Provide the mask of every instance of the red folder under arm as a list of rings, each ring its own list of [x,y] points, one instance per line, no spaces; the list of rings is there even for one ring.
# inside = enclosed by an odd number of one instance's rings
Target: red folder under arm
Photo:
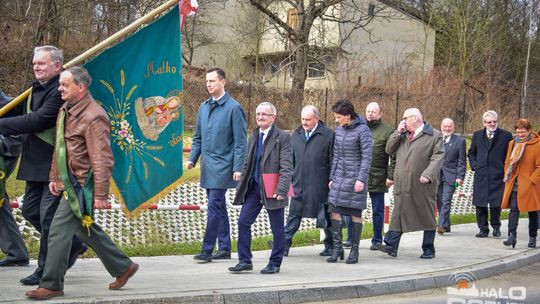
[[[263,181],[264,185],[266,198],[273,198],[273,196],[276,192],[277,186],[278,186],[280,174],[278,173],[263,173],[262,176]],[[291,183],[288,194],[289,197],[294,197],[294,193],[293,188]]]

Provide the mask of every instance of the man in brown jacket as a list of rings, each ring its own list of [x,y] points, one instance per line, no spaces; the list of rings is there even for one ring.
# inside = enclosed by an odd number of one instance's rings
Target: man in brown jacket
[[[48,257],[38,289],[26,292],[26,297],[43,300],[63,295],[63,285],[72,238],[75,234],[95,251],[109,273],[117,279],[109,285],[109,289],[116,290],[124,286],[128,280],[138,270],[138,265],[122,253],[111,240],[95,222],[86,227],[81,224],[81,218],[88,220],[92,215],[93,208],[104,208],[108,206],[109,180],[111,176],[114,162],[110,142],[110,127],[107,114],[94,100],[88,91],[92,79],[85,68],[73,67],[61,73],[59,90],[62,98],[65,102],[60,109],[56,133],[56,147],[51,167],[49,188],[52,194],[57,196],[65,191],[53,219],[48,241]],[[93,199],[85,194],[93,192]]]
[[[402,120],[397,129],[389,138],[386,147],[386,153],[390,155],[396,155],[396,164],[394,176],[394,204],[389,231],[385,235],[384,244],[378,244],[376,248],[396,258],[401,237],[403,233],[423,230],[424,234],[422,246],[423,253],[419,258],[424,259],[431,259],[435,257],[435,250],[434,243],[436,224],[435,215],[436,195],[439,182],[440,174],[444,159],[444,149],[441,132],[432,128],[429,124],[424,122],[421,112],[415,108],[405,110]]]

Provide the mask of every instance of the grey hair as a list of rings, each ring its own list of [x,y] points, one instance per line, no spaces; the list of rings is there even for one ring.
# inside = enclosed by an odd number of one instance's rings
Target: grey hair
[[[83,84],[88,89],[92,82],[92,78],[86,69],[82,67],[76,66],[67,69],[63,72],[70,72],[72,76],[75,84],[78,85]]]
[[[277,110],[275,106],[272,103],[268,102],[264,102],[260,103],[257,107],[257,108],[262,107],[270,107],[271,109],[272,114],[271,112],[271,114],[275,115],[277,114]]]
[[[312,105],[307,105],[303,107],[302,111],[307,110],[311,110],[311,111],[315,117],[319,119],[320,117],[320,111],[317,109],[318,108]]]
[[[492,118],[496,120],[498,120],[498,115],[495,111],[491,110],[489,110],[483,113],[483,118],[484,122],[487,118]]]
[[[54,63],[60,63],[62,66],[64,58],[62,50],[59,50],[57,47],[49,45],[44,45],[46,46],[42,46],[36,47],[34,49],[34,55],[38,52],[42,52],[40,51],[46,52],[50,54],[51,60]]]

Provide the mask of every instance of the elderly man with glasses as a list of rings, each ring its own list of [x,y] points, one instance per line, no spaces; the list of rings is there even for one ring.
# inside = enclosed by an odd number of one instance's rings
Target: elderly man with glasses
[[[498,114],[494,111],[490,110],[483,114],[483,120],[484,128],[474,132],[468,154],[469,163],[471,168],[474,172],[473,205],[476,206],[476,216],[477,224],[480,230],[476,237],[481,238],[489,237],[488,215],[493,229],[493,236],[497,238],[501,236],[500,228],[501,224],[500,218],[501,208],[501,204],[504,188],[504,164],[509,142],[512,140],[512,134],[504,129],[498,128]]]

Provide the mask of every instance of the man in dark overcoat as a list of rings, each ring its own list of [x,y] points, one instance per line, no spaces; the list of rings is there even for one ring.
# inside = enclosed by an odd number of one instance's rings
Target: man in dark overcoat
[[[324,125],[320,118],[320,111],[314,105],[307,105],[302,109],[301,116],[302,126],[295,130],[292,135],[293,165],[293,173],[292,182],[294,195],[291,199],[287,221],[285,228],[285,257],[289,252],[293,238],[300,226],[302,218],[317,218],[321,211],[325,213],[326,223],[330,223],[326,204],[329,190],[328,185],[331,166],[333,144],[334,140],[334,131]],[[330,256],[333,249],[332,232],[325,226],[325,237],[324,241],[325,249],[319,254],[323,256]]]
[[[241,175],[241,177],[233,204],[242,206],[238,222],[238,251],[239,263],[233,267],[229,267],[229,271],[236,273],[252,270],[251,235],[251,228],[264,205],[267,212],[273,236],[272,250],[268,265],[261,270],[261,274],[274,274],[279,272],[284,254],[285,237],[284,226],[284,210],[288,203],[287,195],[290,187],[292,172],[292,156],[290,135],[273,124],[277,111],[274,105],[268,102],[262,102],[256,109],[256,120],[258,127],[253,132],[248,142],[248,152]]]
[[[7,113],[6,117],[0,118],[0,133],[4,135],[22,135],[22,153],[17,178],[26,181],[22,210],[23,217],[40,233],[40,244],[37,269],[30,275],[20,280],[23,285],[37,285],[41,279],[47,255],[47,247],[49,231],[53,217],[59,204],[60,198],[51,194],[48,187],[49,183],[49,175],[54,147],[54,136],[56,121],[59,109],[63,103],[58,90],[59,84],[59,75],[62,70],[63,56],[62,51],[53,46],[43,46],[34,48],[34,55],[32,61],[35,80],[32,85],[32,91],[28,99]],[[73,237],[72,247],[69,259],[68,268],[74,264],[78,256],[86,251],[87,247],[77,237]]]
[[[474,172],[473,205],[476,206],[476,218],[479,231],[475,237],[483,238],[488,237],[489,233],[488,217],[493,230],[493,237],[501,237],[500,227],[501,225],[500,217],[501,209],[501,202],[504,190],[504,164],[509,143],[512,139],[512,134],[504,129],[498,128],[498,114],[494,111],[490,110],[483,114],[483,120],[484,128],[474,132],[468,154],[469,163],[471,168]]]
[[[441,132],[424,122],[421,112],[415,108],[405,110],[402,120],[397,129],[390,137],[387,143],[386,152],[390,155],[396,154],[396,166],[394,176],[394,205],[389,229],[384,238],[384,244],[378,244],[376,248],[396,258],[402,233],[424,230],[421,259],[431,259],[435,257],[435,249],[434,244],[436,224],[435,214],[436,196],[440,173],[444,158],[444,150]]]

